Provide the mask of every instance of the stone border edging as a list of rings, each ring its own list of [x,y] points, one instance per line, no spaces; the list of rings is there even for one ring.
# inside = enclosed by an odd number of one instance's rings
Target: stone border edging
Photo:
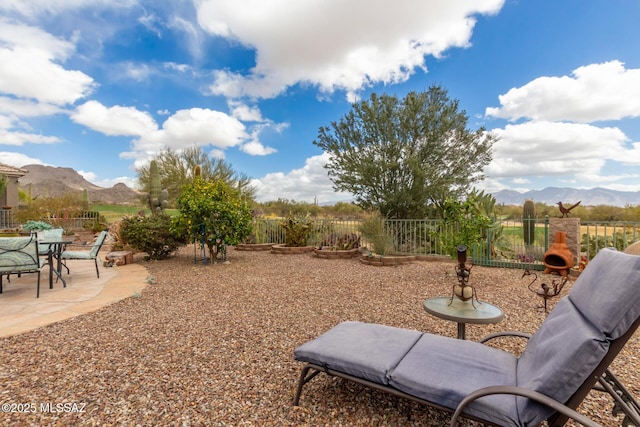
[[[300,254],[312,252],[314,248],[313,246],[309,246],[297,247],[282,245],[273,245],[271,248],[271,253],[274,254],[288,255],[293,254]]]
[[[350,259],[356,257],[360,254],[360,249],[356,248],[348,250],[342,250],[322,249],[314,248],[313,252],[315,257],[323,259]]]
[[[236,250],[245,251],[261,251],[270,250],[274,244],[273,243],[251,244],[243,243],[235,246]]]

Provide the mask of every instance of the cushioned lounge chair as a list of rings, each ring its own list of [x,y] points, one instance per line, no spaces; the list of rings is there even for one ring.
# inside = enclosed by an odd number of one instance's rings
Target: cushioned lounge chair
[[[295,360],[307,363],[301,373],[293,403],[298,406],[303,386],[321,372],[336,376],[454,413],[451,423],[455,427],[460,416],[496,426],[535,426],[547,419],[548,426],[563,426],[570,417],[587,426],[598,426],[595,422],[576,412],[577,407],[596,384],[600,383],[596,388],[614,394],[617,409],[622,410],[626,422],[640,424],[639,406],[617,378],[607,368],[640,324],[640,257],[603,249],[589,264],[575,283],[568,296],[560,300],[536,333],[529,338],[525,350],[519,357],[480,342],[467,341],[383,325],[344,321],[317,338],[298,347],[294,353]],[[489,339],[504,335],[526,336],[518,333],[494,334]]]

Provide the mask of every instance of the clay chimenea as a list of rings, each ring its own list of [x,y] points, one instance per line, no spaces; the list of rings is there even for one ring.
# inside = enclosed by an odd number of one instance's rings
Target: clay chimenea
[[[566,233],[561,231],[556,232],[554,242],[549,249],[543,256],[543,262],[546,267],[544,273],[546,274],[556,272],[563,276],[567,276],[568,272],[574,266],[574,257],[566,243]]]

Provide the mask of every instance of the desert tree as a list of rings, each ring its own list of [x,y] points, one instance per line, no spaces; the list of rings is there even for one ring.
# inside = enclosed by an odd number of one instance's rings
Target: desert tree
[[[181,193],[184,185],[190,183],[194,177],[196,166],[199,166],[201,178],[206,181],[222,181],[227,185],[237,189],[248,199],[254,199],[256,189],[251,185],[249,177],[234,170],[231,164],[222,159],[209,156],[199,145],[181,150],[166,149],[160,152],[154,157],[160,172],[161,188],[168,191],[168,199],[175,202]],[[138,189],[148,195],[150,191],[150,163],[137,168],[138,178]]]
[[[378,210],[385,218],[424,218],[433,207],[441,212],[448,199],[460,199],[473,188],[473,184],[483,179],[482,169],[491,161],[491,148],[497,138],[482,127],[476,130],[469,130],[467,113],[460,109],[458,100],[450,99],[446,90],[439,86],[432,86],[425,92],[410,92],[401,100],[397,96],[372,94],[369,99],[353,104],[351,110],[339,120],[319,129],[318,138],[312,142],[331,156],[326,166],[335,190],[353,193],[357,205],[367,210]]]

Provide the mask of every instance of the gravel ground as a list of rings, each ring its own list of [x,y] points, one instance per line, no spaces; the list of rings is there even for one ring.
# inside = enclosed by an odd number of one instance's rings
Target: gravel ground
[[[355,260],[320,260],[308,255],[279,255],[229,250],[229,264],[204,265],[193,263],[193,248],[186,247],[168,261],[142,262],[156,281],[140,294],[94,312],[14,337],[0,339],[0,403],[27,404],[22,409],[36,413],[0,413],[0,425],[67,425],[82,426],[107,425],[146,426],[250,425],[445,426],[450,415],[343,380],[320,375],[304,387],[300,407],[293,407],[291,403],[302,364],[293,360],[293,349],[342,321],[357,320],[415,329],[455,337],[455,323],[433,318],[421,308],[424,298],[449,294],[455,279],[453,262],[419,262],[397,267],[377,267],[364,265]],[[540,299],[527,289],[528,277],[522,278],[522,270],[496,269],[473,267],[470,283],[477,288],[480,299],[501,306],[506,318],[498,325],[467,325],[467,339],[476,340],[490,333],[505,330],[535,331],[545,316]],[[639,366],[640,338],[636,333],[612,367],[636,396],[640,396]],[[621,424],[611,416],[612,403],[604,396],[596,393],[579,408],[607,427]],[[500,340],[496,345],[509,351],[521,352],[520,344]],[[54,412],[50,409],[80,410],[84,412]]]

